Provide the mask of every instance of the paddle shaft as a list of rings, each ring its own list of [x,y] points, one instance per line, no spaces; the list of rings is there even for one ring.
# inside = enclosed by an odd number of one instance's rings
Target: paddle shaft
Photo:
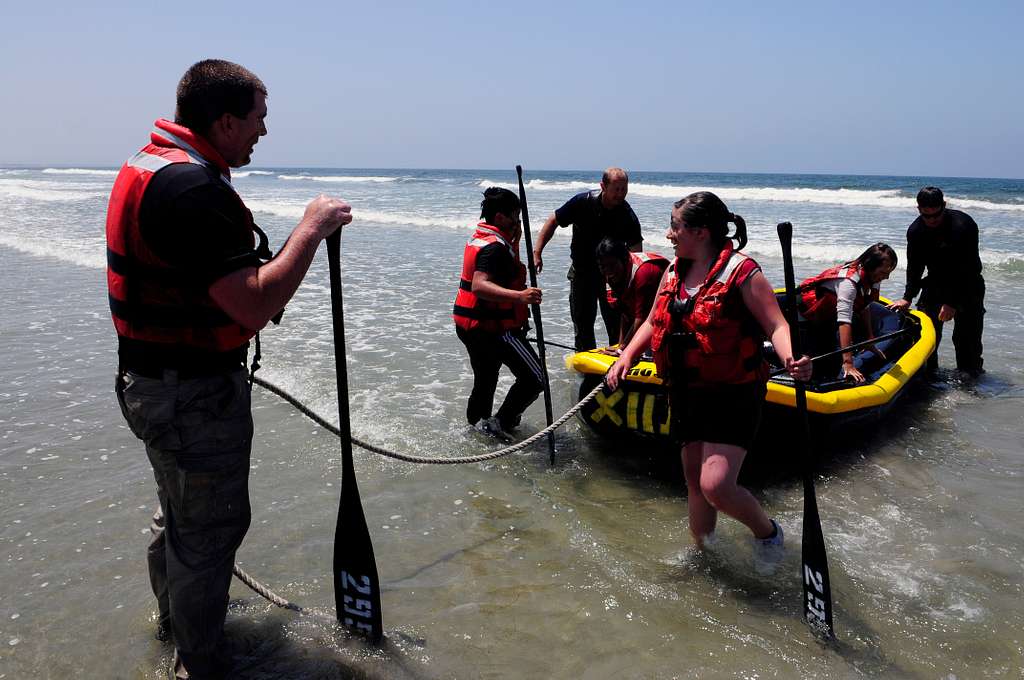
[[[843,353],[859,349],[863,347],[901,335],[910,331],[910,326],[867,340],[852,344],[848,346],[827,352],[812,358],[811,361],[816,362]],[[786,372],[786,368],[783,367],[772,371],[769,377],[774,377]],[[794,344],[793,351],[795,357],[798,353]]]
[[[543,379],[543,390],[547,425],[551,425],[553,421],[552,402],[546,362],[546,354],[541,315],[540,304],[531,304],[537,339],[537,344]],[[522,167],[517,164],[516,169],[518,179],[523,231],[526,243],[528,269],[531,287],[537,287],[537,274],[532,249],[532,242],[527,202],[524,185]],[[550,455],[550,462],[553,466],[555,462],[555,451],[553,433],[548,433],[548,443]]]
[[[812,476],[814,459],[811,449],[811,438],[807,411],[806,390],[803,381],[795,381],[796,407],[798,421],[796,431],[798,446],[803,462],[804,509],[803,516],[802,565],[803,609],[806,620],[814,632],[828,639],[834,639],[831,592],[826,553]],[[791,247],[792,235],[792,224],[785,222],[778,224],[777,229],[783,253],[786,293],[786,314],[789,324],[793,357],[802,356],[800,334],[797,321],[796,290]]]
[[[347,363],[344,328],[340,257],[340,229],[326,239],[330,273],[340,437],[342,457],[342,487],[335,533],[333,567],[337,620],[353,633],[365,636],[375,644],[379,643],[383,636],[379,582],[371,541],[361,503],[354,469],[347,383]]]
[[[536,344],[539,342],[543,342],[544,344],[572,351],[573,352],[578,352],[574,347],[559,343],[548,340],[540,341],[539,339],[535,338],[528,337],[527,340]]]

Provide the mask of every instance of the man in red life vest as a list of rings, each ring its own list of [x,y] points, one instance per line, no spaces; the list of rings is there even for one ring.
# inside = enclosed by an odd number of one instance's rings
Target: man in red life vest
[[[617,356],[646,319],[654,303],[662,276],[669,263],[668,259],[655,253],[631,252],[625,242],[610,238],[606,238],[600,242],[595,251],[598,266],[608,285],[607,297],[608,303],[621,316],[618,349],[604,351]]]
[[[256,76],[236,63],[207,59],[191,66],[178,84],[175,121],[157,120],[149,143],[123,165],[112,190],[106,221],[109,301],[118,339],[117,399],[132,432],[143,441],[154,472],[160,506],[154,518],[154,538],[148,549],[150,580],[159,605],[158,638],[175,640],[175,677],[220,678],[228,671],[222,648],[223,628],[235,554],[250,524],[250,507],[247,487],[253,427],[245,362],[249,340],[283,309],[303,280],[321,240],[352,220],[350,205],[340,199],[320,196],[312,201],[280,252],[272,257],[263,234],[230,183],[230,169],[248,165],[255,144],[266,133],[267,89]]]
[[[529,305],[541,303],[541,289],[526,286],[526,270],[519,257],[519,241],[521,234],[519,197],[507,189],[493,187],[486,190],[481,205],[481,221],[465,248],[460,284],[453,311],[457,335],[466,347],[474,374],[474,382],[466,413],[468,422],[479,430],[503,440],[510,441],[509,431],[518,425],[523,412],[543,390],[543,374],[538,356],[526,339]],[[492,409],[499,371],[504,363],[517,378],[497,412],[492,418]]]

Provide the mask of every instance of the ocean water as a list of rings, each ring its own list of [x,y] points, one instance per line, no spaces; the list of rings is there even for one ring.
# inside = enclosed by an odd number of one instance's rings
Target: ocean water
[[[256,433],[251,480],[253,524],[237,559],[245,570],[312,613],[302,616],[276,609],[236,581],[227,627],[239,656],[239,677],[408,678],[1023,677],[1024,441],[1020,433],[1024,379],[1019,342],[1024,286],[1024,180],[632,172],[629,199],[641,219],[647,249],[670,253],[664,234],[672,202],[697,189],[712,189],[749,222],[750,252],[777,286],[783,283],[775,223],[793,222],[797,276],[811,275],[881,239],[895,247],[902,261],[882,293],[896,298],[903,290],[906,232],[918,187],[934,183],[979,223],[988,294],[985,339],[986,376],[968,384],[946,369],[931,383],[918,385],[880,427],[847,440],[818,442],[817,497],[830,561],[838,645],[819,645],[801,622],[799,556],[802,491],[798,479],[785,479],[755,491],[787,531],[788,555],[777,578],[755,577],[745,530],[729,518],[719,522],[720,546],[710,556],[694,553],[686,527],[686,498],[677,460],[644,444],[625,446],[597,439],[573,421],[557,433],[558,464],[549,467],[545,446],[479,465],[417,466],[356,450],[357,475],[382,582],[386,647],[371,651],[333,625],[332,542],[341,479],[338,441],[273,395],[255,388]],[[171,650],[152,639],[155,611],[143,560],[156,493],[144,451],[122,422],[112,391],[116,342],[106,306],[103,216],[116,169],[0,167],[0,351],[0,678],[67,677],[159,678]],[[275,245],[281,244],[311,198],[322,191],[349,199],[356,219],[343,233],[342,256],[353,434],[366,441],[419,456],[469,456],[494,448],[466,426],[463,413],[472,378],[450,318],[464,243],[476,221],[482,189],[497,183],[514,189],[514,171],[280,169],[255,167],[235,173],[235,185]],[[289,391],[332,421],[337,421],[327,261],[321,251],[280,325],[263,333],[263,377]],[[567,295],[568,230],[560,230],[545,251],[545,335],[555,342],[570,343]],[[525,169],[533,232],[571,194],[597,186],[599,172],[532,171]],[[577,382],[563,366],[564,351],[548,350],[556,416],[575,403]],[[524,418],[524,437],[544,426],[540,399]],[[953,365],[948,329],[939,362]]]

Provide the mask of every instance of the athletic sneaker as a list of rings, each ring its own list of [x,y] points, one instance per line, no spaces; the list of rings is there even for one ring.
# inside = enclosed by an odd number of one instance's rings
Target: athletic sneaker
[[[478,420],[474,427],[476,430],[482,433],[504,442],[511,443],[513,440],[512,436],[503,429],[497,416]]]
[[[782,528],[775,520],[771,519],[775,532],[775,536],[762,539],[753,538],[754,560],[754,568],[758,575],[765,576],[773,575],[783,560],[784,552],[784,533]]]

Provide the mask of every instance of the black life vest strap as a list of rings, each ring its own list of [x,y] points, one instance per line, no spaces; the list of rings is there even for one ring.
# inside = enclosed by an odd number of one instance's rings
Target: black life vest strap
[[[454,315],[477,320],[491,320],[514,319],[515,315],[514,310],[510,309],[498,309],[486,307],[482,308],[468,307],[458,305],[454,305],[453,310]]]
[[[113,315],[130,323],[147,326],[167,328],[179,328],[190,327],[213,328],[229,325],[235,322],[219,308],[207,307],[186,309],[181,307],[145,305],[119,300],[108,294],[109,305]]]

